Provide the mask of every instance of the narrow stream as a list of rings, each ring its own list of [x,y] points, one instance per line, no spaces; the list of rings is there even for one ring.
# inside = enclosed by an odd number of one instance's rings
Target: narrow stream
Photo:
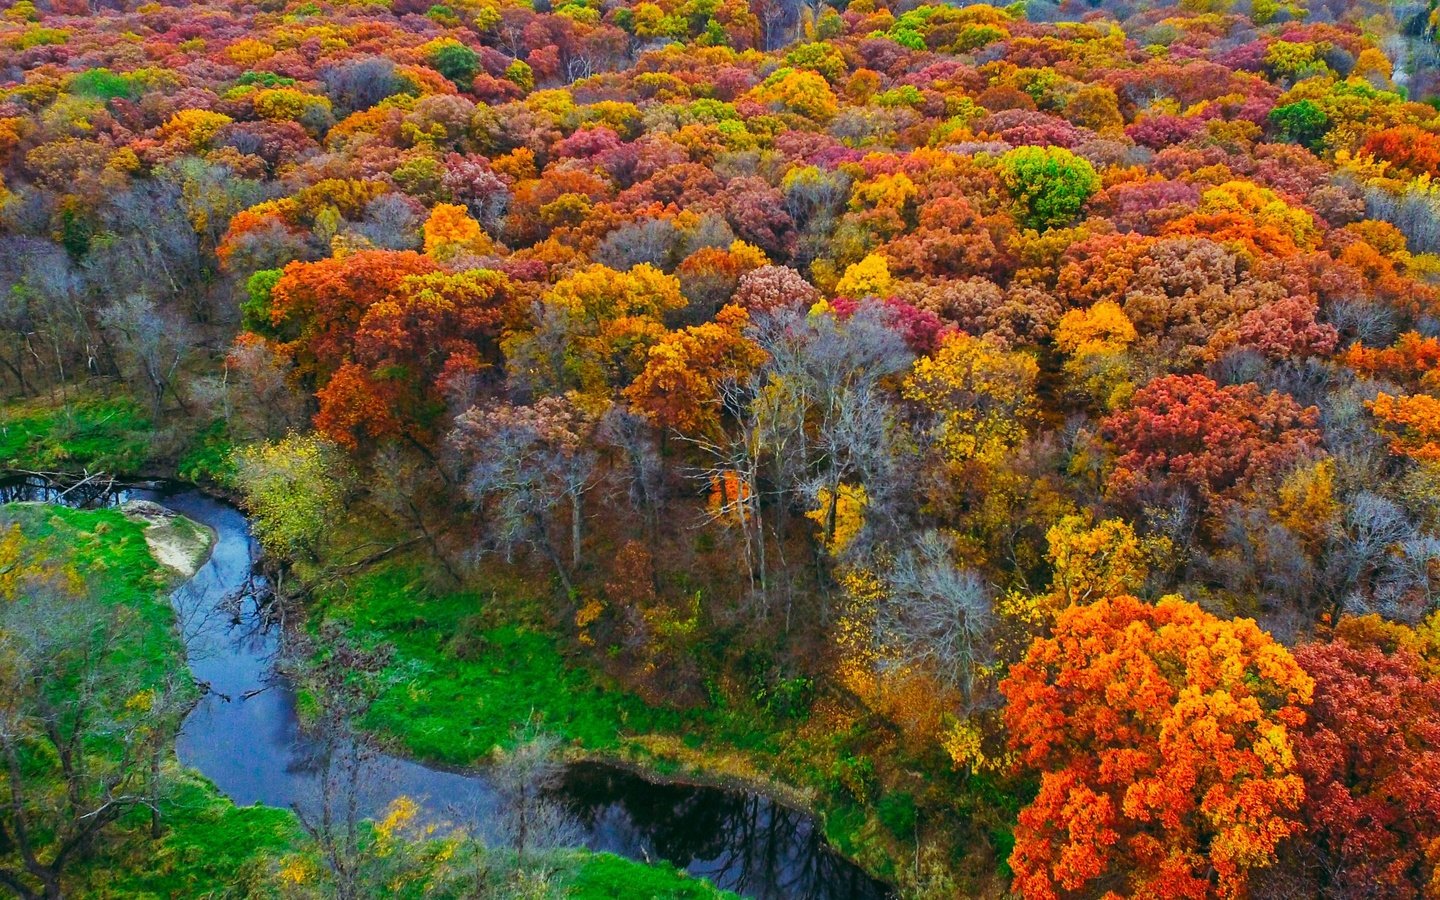
[[[155,501],[213,529],[218,539],[208,561],[172,594],[194,677],[211,688],[184,721],[175,749],[181,762],[200,771],[236,803],[307,809],[317,804],[322,771],[315,763],[314,745],[299,727],[293,687],[274,667],[279,636],[263,624],[253,601],[247,599],[237,615],[223,611],[222,603],[243,586],[254,565],[255,548],[245,516],[232,506],[192,490],[126,489],[82,497],[40,483],[0,484],[0,502],[34,500],[75,505],[142,499]],[[816,820],[757,793],[719,788],[656,784],[617,766],[580,762],[566,767],[558,796],[576,817],[583,846],[642,860],[666,860],[721,887],[758,900],[874,900],[891,896],[889,889],[832,851]],[[429,819],[470,823],[482,830],[495,819],[496,796],[482,769],[463,773],[440,770],[398,756],[366,756],[357,788],[360,810],[372,816],[402,794],[415,800]]]

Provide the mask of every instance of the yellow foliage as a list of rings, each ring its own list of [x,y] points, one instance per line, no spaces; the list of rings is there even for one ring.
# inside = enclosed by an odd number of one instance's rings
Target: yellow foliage
[[[968,716],[951,724],[942,735],[941,744],[956,765],[974,772],[998,773],[1010,770],[1019,756],[1013,751],[990,752],[986,747],[987,737],[993,737],[994,728],[987,728],[975,716]]]
[[[1310,465],[1298,468],[1287,476],[1278,491],[1278,501],[1272,513],[1276,520],[1303,538],[1312,549],[1318,549],[1342,510],[1334,490],[1335,464],[1333,458],[1326,458]]]
[[[853,298],[861,298],[873,296],[885,297],[892,293],[894,283],[889,271],[888,262],[883,255],[872,253],[860,261],[849,266],[835,287],[835,293],[839,296]]]
[[[1077,309],[1066,312],[1057,325],[1054,334],[1056,346],[1061,352],[1073,355],[1122,349],[1138,338],[1135,328],[1121,307],[1111,300],[1102,300],[1087,310]]]
[[[448,259],[460,253],[483,255],[493,252],[493,243],[476,220],[471,217],[465,207],[455,204],[441,203],[434,207],[423,228],[425,254],[438,259]]]
[[[824,549],[833,556],[839,556],[848,548],[863,527],[868,497],[863,485],[842,484],[834,495],[828,488],[821,488],[817,494],[817,508],[807,512],[805,516],[820,525]],[[829,532],[833,496],[833,532]]]
[[[253,38],[244,38],[230,45],[224,52],[229,59],[239,65],[249,67],[275,55],[276,51],[274,47],[267,43]]]
[[[596,598],[590,597],[577,610],[574,620],[578,631],[580,643],[593,646],[594,640],[589,631],[589,626],[598,620],[603,613],[605,608],[603,602]]]
[[[402,795],[393,800],[387,808],[385,816],[374,825],[377,846],[376,851],[382,857],[390,854],[403,833],[414,823],[419,811],[418,803],[408,796]]]
[[[959,332],[948,335],[935,355],[918,359],[901,389],[905,398],[922,406],[936,416],[935,437],[943,454],[952,462],[975,460],[997,464],[1027,436],[1026,420],[1035,412],[1034,385],[1039,365],[1030,354],[1003,350],[981,339]]]
[[[1149,574],[1151,560],[1167,555],[1172,548],[1169,539],[1162,537],[1140,539],[1129,524],[1119,519],[1106,519],[1092,527],[1086,516],[1067,516],[1047,531],[1048,558],[1054,569],[1048,601],[1055,610],[1101,597],[1135,593],[1142,587]]]
[[[167,142],[174,141],[180,143],[189,148],[198,150],[206,147],[220,129],[233,121],[230,117],[222,114],[200,109],[185,109],[176,113],[160,127],[159,133],[160,139]]]
[[[292,854],[284,857],[278,872],[278,877],[282,884],[296,886],[307,884],[315,877],[316,873],[313,865],[310,860],[298,854]]]

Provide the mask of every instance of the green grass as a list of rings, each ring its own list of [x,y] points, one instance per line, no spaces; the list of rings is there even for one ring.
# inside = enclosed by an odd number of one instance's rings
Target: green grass
[[[369,712],[363,725],[411,756],[451,765],[473,765],[511,741],[514,727],[534,719],[575,748],[642,762],[660,775],[691,773],[767,782],[784,794],[785,786],[807,788],[822,811],[828,838],[844,852],[865,858],[879,874],[890,874],[889,850],[876,843],[880,825],[868,796],[857,801],[837,771],[871,763],[849,750],[850,734],[802,737],[790,722],[712,688],[707,706],[682,711],[652,704],[619,688],[563,652],[561,639],[547,628],[524,584],[495,581],[495,591],[437,594],[427,589],[416,567],[390,563],[349,580],[345,594],[327,597],[323,613],[314,617],[341,621],[352,636],[367,644],[388,643],[396,650],[389,674],[393,680]],[[908,840],[913,832],[914,799],[890,799],[883,812],[899,838]]]
[[[157,842],[126,845],[121,851],[99,857],[77,875],[79,896],[141,898],[215,897],[243,893],[243,886],[260,878],[263,860],[278,857],[302,844],[305,838],[294,815],[288,810],[260,806],[238,807],[217,792],[210,783],[192,772],[181,773],[164,806],[167,833]]]
[[[14,504],[4,508],[5,519],[18,525],[27,543],[27,555],[33,563],[50,563],[71,568],[83,578],[104,603],[127,606],[137,615],[134,629],[117,648],[113,663],[140,672],[145,684],[156,684],[182,659],[182,648],[173,626],[173,612],[163,589],[169,586],[171,575],[152,558],[144,537],[144,528],[114,509],[85,511],[37,504]]]
[[[181,479],[198,484],[230,485],[236,472],[233,457],[234,445],[223,420],[217,419],[195,436],[189,448],[177,463],[176,470]]]
[[[581,864],[567,885],[567,896],[576,900],[703,900],[707,898],[736,898],[733,893],[716,889],[704,880],[692,878],[668,864],[645,865],[606,853],[585,855]]]
[[[0,468],[75,471],[85,468],[130,475],[143,467],[148,458],[150,422],[139,405],[128,399],[101,400],[90,399],[56,407],[32,406],[12,406],[0,411]]]
[[[373,707],[365,726],[398,739],[407,752],[425,759],[460,765],[476,763],[496,746],[508,743],[514,727],[536,717],[563,739],[592,751],[619,747],[623,733],[676,729],[683,723],[679,713],[653,708],[637,696],[603,686],[594,675],[567,662],[554,639],[541,631],[512,623],[488,624],[485,599],[474,593],[458,593],[435,597],[424,590],[409,569],[394,567],[377,570],[354,583],[351,595],[331,613],[347,621],[356,634],[395,645],[394,682]]]

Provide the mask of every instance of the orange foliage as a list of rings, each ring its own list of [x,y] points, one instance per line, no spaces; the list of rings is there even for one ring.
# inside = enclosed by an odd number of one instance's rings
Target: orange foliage
[[[1272,861],[1279,842],[1300,828],[1295,814],[1305,794],[1295,767],[1290,731],[1305,722],[1303,707],[1310,702],[1313,683],[1289,653],[1251,620],[1222,620],[1175,596],[1151,605],[1127,595],[1062,610],[1050,637],[1038,638],[1000,686],[1009,703],[1003,718],[1023,765],[1041,774],[1040,794],[1020,815],[1011,862],[1017,894],[1038,900],[1121,889],[1129,896],[1197,897],[1244,895],[1250,871]]]

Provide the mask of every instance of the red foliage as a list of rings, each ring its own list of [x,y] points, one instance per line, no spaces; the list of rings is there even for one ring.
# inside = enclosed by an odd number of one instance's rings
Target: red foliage
[[[1220,496],[1278,472],[1315,451],[1319,446],[1318,411],[1313,407],[1302,409],[1291,397],[1275,392],[1264,394],[1253,383],[1222,387],[1203,375],[1173,376],[1160,377],[1135,393],[1131,407],[1111,415],[1104,423],[1104,432],[1120,452],[1109,482],[1111,492],[1121,496],[1132,494],[1153,481],[1169,487],[1195,490],[1203,500]]]
[[[1387,653],[1381,647],[1338,639],[1329,643],[1311,643],[1297,649],[1294,656],[1317,683],[1307,725],[1295,737],[1298,768],[1306,783],[1305,817],[1308,829],[1303,840],[1334,889],[1342,895],[1396,898],[1430,896],[1440,879],[1440,678],[1414,653],[1402,647]]]

